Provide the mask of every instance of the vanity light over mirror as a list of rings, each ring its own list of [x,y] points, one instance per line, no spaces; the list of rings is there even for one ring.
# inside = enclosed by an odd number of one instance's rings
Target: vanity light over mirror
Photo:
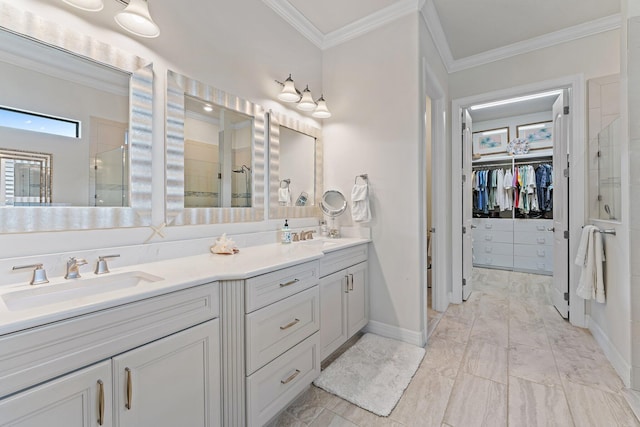
[[[278,113],[270,112],[269,117],[270,188],[270,218],[294,218],[319,216],[318,204],[320,195],[322,191],[322,149],[321,130]]]
[[[0,82],[2,97],[0,104],[0,232],[21,232],[142,226],[149,225],[151,213],[151,120],[153,76],[150,63],[89,37],[5,5],[3,11],[3,26],[0,30],[0,72],[4,78]]]
[[[166,165],[167,175],[166,212],[168,224],[177,225],[224,223],[262,220],[264,216],[264,133],[265,114],[262,107],[215,88],[172,71],[168,71],[167,80]]]

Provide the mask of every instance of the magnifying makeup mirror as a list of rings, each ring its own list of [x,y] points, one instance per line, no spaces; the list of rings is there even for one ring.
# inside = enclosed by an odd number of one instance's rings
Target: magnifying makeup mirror
[[[335,226],[335,218],[344,213],[347,207],[347,202],[345,197],[339,190],[329,190],[324,192],[320,202],[321,211],[330,218],[330,228],[328,236],[331,238],[335,238],[339,237],[339,232]]]

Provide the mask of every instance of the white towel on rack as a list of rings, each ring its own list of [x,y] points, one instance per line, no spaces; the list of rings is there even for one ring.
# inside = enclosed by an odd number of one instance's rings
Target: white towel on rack
[[[283,188],[279,188],[278,195],[279,203],[283,204],[287,206],[290,204],[291,200],[291,193],[289,188],[288,186]]]
[[[351,211],[353,222],[367,222],[371,220],[371,215],[369,203],[368,183],[364,184],[355,184],[352,190],[351,196],[352,200],[352,207]]]
[[[582,269],[576,293],[581,297],[588,300],[593,299],[600,303],[606,303],[603,273],[603,263],[605,260],[604,248],[601,234],[596,226],[588,225],[583,228],[580,244],[577,253],[575,261]]]

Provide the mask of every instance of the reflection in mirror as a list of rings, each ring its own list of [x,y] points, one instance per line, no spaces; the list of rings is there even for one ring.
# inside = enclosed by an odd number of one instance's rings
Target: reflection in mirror
[[[151,120],[153,73],[148,62],[58,24],[45,21],[31,14],[3,5],[3,24],[0,28],[0,92],[2,96],[0,111],[0,147],[3,167],[0,171],[0,232],[21,232],[126,227],[150,225],[151,215]],[[20,152],[31,159],[16,158]],[[10,181],[19,186],[10,189]]]
[[[318,199],[322,189],[322,145],[320,129],[311,126],[277,113],[270,112],[269,117],[270,186],[270,218],[282,218],[309,217],[318,216]]]
[[[621,147],[622,139],[620,118],[617,118],[598,134],[598,185],[599,219],[617,221],[621,221],[621,199],[622,195],[621,186]]]
[[[176,225],[223,223],[263,220],[264,214],[264,110],[259,106],[177,73],[168,70],[167,80],[166,165],[167,174],[166,203],[167,224]]]
[[[251,168],[252,158],[251,154],[253,122],[252,117],[221,107],[191,96],[185,96],[184,147],[184,176],[185,195],[184,204],[185,208],[208,207],[251,207]]]

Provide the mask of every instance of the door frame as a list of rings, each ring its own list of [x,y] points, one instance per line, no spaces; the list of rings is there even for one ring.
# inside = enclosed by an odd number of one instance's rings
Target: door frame
[[[447,115],[446,94],[438,80],[437,75],[433,70],[424,56],[422,62],[422,87],[420,99],[420,115],[421,119],[420,142],[418,151],[419,168],[421,176],[419,184],[420,200],[419,210],[420,262],[420,311],[422,322],[422,340],[426,345],[428,330],[427,289],[427,214],[426,203],[432,202],[432,225],[436,230],[432,235],[432,285],[433,299],[436,311],[445,311],[449,303],[449,296],[447,290],[448,265],[450,265],[446,242],[449,226],[448,221],[449,215],[447,191],[447,156],[446,125]],[[426,146],[426,129],[424,120],[426,112],[426,97],[430,97],[431,101],[432,193],[430,200],[426,192],[427,187]]]
[[[571,261],[575,256],[580,239],[581,227],[585,223],[586,205],[586,167],[587,157],[586,152],[587,144],[585,133],[586,118],[585,113],[585,79],[583,73],[494,91],[472,96],[452,100],[452,123],[451,127],[452,143],[451,173],[452,189],[451,215],[452,219],[452,290],[451,303],[462,303],[462,168],[461,163],[462,153],[461,110],[474,104],[484,103],[531,93],[561,88],[569,88],[570,92],[569,104],[571,115],[570,135],[567,148],[569,155],[570,172],[569,181],[569,231],[570,235],[568,264],[569,263],[570,322],[577,326],[586,327],[585,300],[575,295],[580,272],[578,267]]]

